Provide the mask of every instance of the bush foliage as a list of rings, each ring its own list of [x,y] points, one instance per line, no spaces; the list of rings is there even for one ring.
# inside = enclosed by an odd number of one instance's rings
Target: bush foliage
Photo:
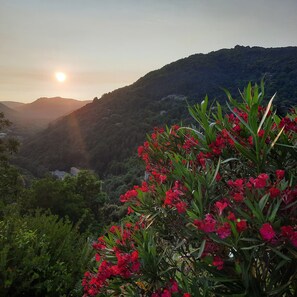
[[[8,208],[5,215],[0,221],[0,295],[4,297],[23,296],[81,296],[81,292],[79,283],[83,274],[83,270],[87,268],[92,256],[92,251],[86,237],[75,229],[69,221],[63,221],[56,216],[38,213],[34,215],[22,217],[14,210]]]
[[[192,117],[197,121],[199,128],[174,126],[166,129],[157,129],[138,150],[139,156],[145,161],[148,179],[121,196],[121,201],[127,205],[128,213],[120,225],[112,226],[108,232],[93,244],[96,251],[97,269],[86,272],[83,281],[85,296],[149,296],[156,297],[181,296],[185,297],[196,296],[296,296],[297,268],[296,183],[296,134],[297,126],[296,109],[284,118],[277,116],[272,104],[273,98],[264,106],[264,87],[249,84],[241,94],[241,101],[233,99],[227,90],[229,112],[223,113],[220,104],[210,107],[207,96],[201,104],[189,108]]]

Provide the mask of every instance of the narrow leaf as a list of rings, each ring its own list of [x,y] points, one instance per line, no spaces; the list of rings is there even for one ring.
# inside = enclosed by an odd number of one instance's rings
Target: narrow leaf
[[[265,120],[272,105],[272,101],[273,101],[276,95],[276,92],[270,100],[268,104],[262,119],[260,123],[259,127],[257,131],[258,134],[259,132],[260,131],[263,124]]]
[[[199,259],[202,255],[205,248],[206,240],[203,240],[201,244],[199,250],[198,257]]]
[[[278,139],[282,133],[285,127],[285,125],[280,131],[272,143],[270,147],[270,150],[273,148]]]
[[[261,210],[262,212],[269,198],[269,194],[267,194],[265,195],[260,199],[259,203],[259,207]]]

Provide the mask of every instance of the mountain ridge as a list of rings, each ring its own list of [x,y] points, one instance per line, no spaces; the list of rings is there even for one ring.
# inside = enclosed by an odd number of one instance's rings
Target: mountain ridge
[[[41,97],[30,103],[18,106],[16,110],[23,113],[27,115],[27,117],[31,117],[43,119],[53,120],[59,117],[67,114],[72,112],[91,102],[90,100],[86,101],[80,101],[75,99],[67,98],[63,98],[58,96],[56,97]]]
[[[47,125],[51,122],[74,111],[91,102],[90,100],[82,101],[74,99],[58,97],[41,97],[30,103],[23,103],[11,101],[5,101],[1,102],[2,108],[0,106],[0,111],[2,110],[7,118],[14,124],[13,129],[16,135],[22,136],[27,136],[33,134],[46,128]],[[4,106],[9,109],[5,110]]]

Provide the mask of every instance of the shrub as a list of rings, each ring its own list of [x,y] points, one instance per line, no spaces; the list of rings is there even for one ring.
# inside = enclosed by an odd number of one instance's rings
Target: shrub
[[[92,251],[85,236],[80,234],[72,225],[69,221],[63,221],[56,216],[37,213],[33,216],[29,216],[21,217],[17,212],[9,210],[0,221],[0,295],[4,297],[23,296],[81,296],[80,286],[77,285],[81,280],[84,271],[87,267],[92,256]]]
[[[128,214],[119,226],[112,226],[108,232],[93,244],[99,269],[86,272],[83,282],[85,296],[184,296],[296,296],[297,270],[296,181],[296,134],[297,126],[296,109],[292,110],[288,116],[281,118],[277,116],[271,101],[263,108],[264,88],[249,84],[241,95],[242,102],[234,100],[227,91],[229,113],[224,114],[220,105],[208,107],[208,97],[200,104],[188,109],[200,128],[174,126],[169,129],[157,129],[138,150],[139,155],[145,162],[149,179],[121,196],[121,201],[127,204]]]

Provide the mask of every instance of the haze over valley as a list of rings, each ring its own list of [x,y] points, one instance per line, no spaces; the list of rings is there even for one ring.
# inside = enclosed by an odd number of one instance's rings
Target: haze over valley
[[[46,128],[50,122],[57,120],[57,119],[70,113],[91,102],[92,101],[81,101],[73,99],[69,99],[58,97],[48,98],[44,97],[36,100],[31,103],[26,103],[10,101],[0,101],[0,112],[4,113],[6,118],[11,121],[13,125],[10,129],[11,134],[18,137],[26,137],[34,134]]]

